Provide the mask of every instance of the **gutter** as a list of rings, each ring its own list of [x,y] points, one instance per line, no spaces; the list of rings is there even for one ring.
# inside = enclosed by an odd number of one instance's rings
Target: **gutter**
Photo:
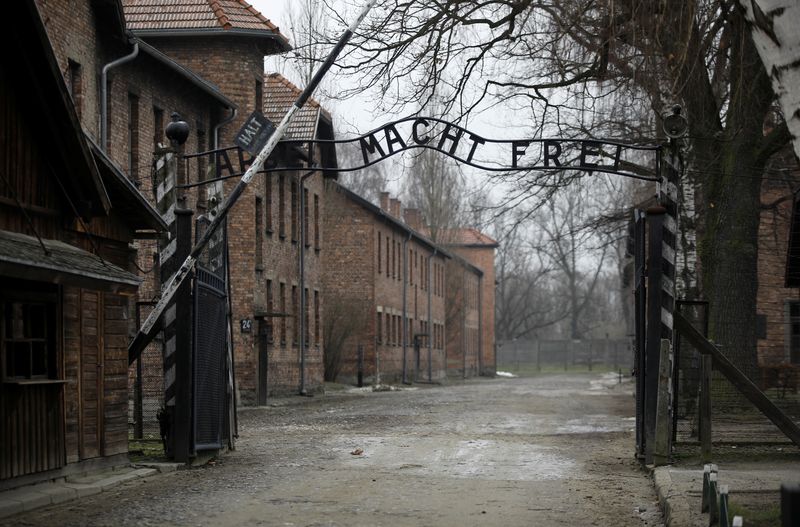
[[[108,130],[108,93],[107,82],[108,72],[112,69],[122,65],[133,60],[138,56],[139,50],[139,44],[138,40],[134,40],[133,45],[133,49],[131,53],[115,60],[103,66],[101,74],[101,102],[100,125],[100,146],[102,151],[105,152],[107,148]]]
[[[402,300],[403,310],[403,363],[402,376],[404,384],[410,384],[407,378],[407,357],[408,335],[407,293],[408,273],[408,256],[407,243],[411,240],[413,233],[409,232],[407,238],[403,239],[402,249],[403,251],[403,278],[402,282],[403,288]]]
[[[227,29],[215,28],[198,29],[194,28],[184,30],[176,29],[167,30],[147,29],[133,31],[136,36],[145,38],[148,37],[156,38],[161,37],[191,37],[198,36],[202,37],[225,36],[239,36],[252,37],[276,41],[284,52],[294,49],[283,35],[259,30],[252,30],[236,28]]]

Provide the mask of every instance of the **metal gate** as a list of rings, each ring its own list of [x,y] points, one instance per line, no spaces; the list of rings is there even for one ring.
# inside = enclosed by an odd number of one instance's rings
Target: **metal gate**
[[[194,287],[195,320],[192,369],[193,379],[193,441],[194,451],[223,448],[223,430],[226,401],[226,332],[227,298],[225,291],[225,280],[199,265]]]

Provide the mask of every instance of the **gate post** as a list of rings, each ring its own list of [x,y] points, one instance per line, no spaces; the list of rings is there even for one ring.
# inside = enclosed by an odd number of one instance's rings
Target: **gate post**
[[[175,401],[173,427],[173,449],[174,459],[179,462],[187,462],[192,452],[191,444],[192,416],[192,312],[191,283],[188,279],[181,286],[175,294],[176,319],[175,324],[176,343],[175,354]],[[188,209],[176,209],[177,237],[176,258],[180,261],[184,260],[190,253],[192,244],[192,221],[193,211]]]
[[[644,356],[644,403],[643,407],[644,415],[644,432],[645,464],[652,464],[654,455],[658,389],[659,363],[661,339],[665,338],[669,339],[671,335],[662,334],[664,329],[661,325],[663,312],[662,301],[662,239],[664,216],[665,211],[663,207],[653,207],[647,211],[647,218],[649,230],[647,276],[647,309],[646,346]]]

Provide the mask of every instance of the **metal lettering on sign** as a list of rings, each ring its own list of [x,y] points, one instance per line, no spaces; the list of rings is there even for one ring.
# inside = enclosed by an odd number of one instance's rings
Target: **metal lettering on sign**
[[[258,111],[254,111],[245,122],[239,131],[235,139],[235,144],[253,155],[258,154],[266,144],[269,138],[275,130],[275,126],[265,117]]]
[[[241,319],[240,322],[240,328],[242,333],[250,333],[252,329],[252,320],[250,319]]]

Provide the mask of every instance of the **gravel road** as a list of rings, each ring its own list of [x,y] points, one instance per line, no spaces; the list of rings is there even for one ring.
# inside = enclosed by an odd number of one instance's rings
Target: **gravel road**
[[[655,526],[664,524],[651,481],[634,458],[632,382],[617,383],[616,375],[594,373],[476,380],[448,386],[427,386],[389,392],[339,390],[323,397],[276,400],[271,407],[241,410],[238,449],[223,456],[213,464],[138,481],[101,494],[0,521],[0,525],[105,525],[434,526],[558,526]]]

